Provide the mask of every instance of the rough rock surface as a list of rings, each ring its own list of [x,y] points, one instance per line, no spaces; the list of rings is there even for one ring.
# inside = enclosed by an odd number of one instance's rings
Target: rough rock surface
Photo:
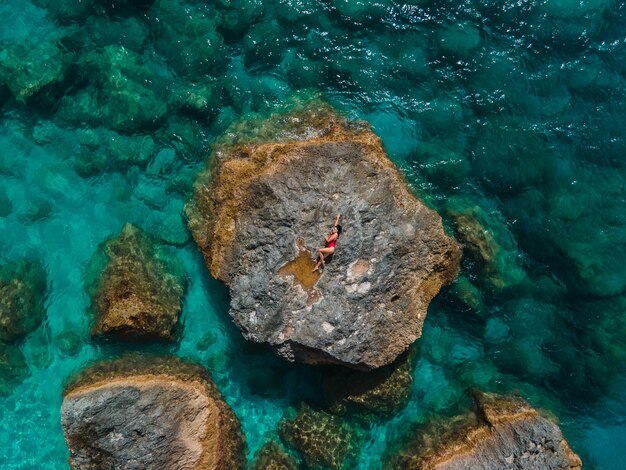
[[[127,358],[87,369],[65,393],[61,414],[62,425],[70,454],[69,462],[72,469],[181,469],[244,469],[245,446],[238,422],[233,412],[223,400],[215,386],[201,368],[172,358],[154,360]]]
[[[476,394],[476,413],[431,426],[398,455],[392,458],[389,467],[400,469],[430,469],[447,470],[482,469],[486,470],[513,469],[546,470],[551,469],[581,469],[581,459],[570,448],[557,425],[543,417],[526,402],[518,397],[489,394]]]
[[[411,193],[402,177],[387,157],[379,139],[368,126],[348,123],[321,105],[271,119],[261,124],[256,138],[217,146],[213,167],[199,177],[192,200],[187,208],[190,228],[213,276],[229,285],[232,300],[230,313],[246,338],[271,345],[285,359],[310,363],[337,363],[360,369],[371,369],[390,363],[420,336],[428,305],[443,285],[452,281],[457,274],[460,252],[458,244],[444,233],[439,215],[428,208]],[[321,275],[311,275],[315,256],[337,212],[341,214],[344,231],[337,243],[337,250]],[[228,135],[241,131],[236,128]]]
[[[94,305],[98,318],[93,330],[93,334],[109,334],[128,339],[160,339],[169,340],[173,338],[181,310],[181,302],[185,287],[165,261],[157,252],[151,240],[135,226],[127,224],[118,237],[107,242],[104,249],[108,262],[101,275],[98,287],[94,295]]]

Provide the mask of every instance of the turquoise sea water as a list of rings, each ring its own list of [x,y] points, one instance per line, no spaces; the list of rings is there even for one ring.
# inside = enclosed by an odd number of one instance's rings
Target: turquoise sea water
[[[291,404],[321,401],[320,369],[286,364],[264,349],[245,342],[228,317],[228,291],[210,277],[185,226],[183,208],[212,141],[236,120],[282,109],[296,97],[319,93],[348,117],[369,120],[416,192],[441,213],[452,231],[455,213],[470,208],[500,248],[491,266],[468,254],[463,263],[462,280],[433,301],[418,346],[411,401],[397,416],[368,426],[355,422],[364,436],[358,468],[379,470],[381,454],[402,442],[404,433],[433,416],[455,414],[467,406],[470,389],[515,391],[558,417],[564,434],[587,468],[614,469],[626,466],[626,227],[624,182],[626,169],[626,5],[618,0],[438,1],[285,0],[153,1],[3,0],[0,11],[0,161],[0,259],[8,261],[25,257],[41,260],[48,274],[45,321],[17,345],[24,357],[23,380],[14,380],[11,369],[0,368],[9,395],[0,397],[0,467],[8,469],[68,468],[59,414],[63,386],[73,374],[92,361],[116,356],[128,347],[90,341],[85,269],[100,244],[130,221],[171,246],[185,268],[189,284],[184,303],[182,336],[174,346],[137,346],[132,349],[173,353],[205,365],[241,421],[251,458]]]

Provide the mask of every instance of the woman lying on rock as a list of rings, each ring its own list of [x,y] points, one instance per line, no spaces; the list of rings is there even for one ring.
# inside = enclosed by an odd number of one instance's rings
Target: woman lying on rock
[[[342,227],[339,224],[340,214],[337,214],[335,220],[334,224],[329,235],[325,237],[326,245],[325,247],[319,249],[319,260],[312,271],[314,272],[318,271],[322,266],[325,266],[325,258],[334,253],[335,251],[335,245],[338,238],[342,231]]]

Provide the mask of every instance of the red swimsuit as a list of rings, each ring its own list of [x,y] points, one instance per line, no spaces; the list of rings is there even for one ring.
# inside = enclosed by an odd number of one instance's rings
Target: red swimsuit
[[[329,242],[327,242],[327,246],[328,248],[333,247],[334,249],[335,245],[337,239],[335,239]]]

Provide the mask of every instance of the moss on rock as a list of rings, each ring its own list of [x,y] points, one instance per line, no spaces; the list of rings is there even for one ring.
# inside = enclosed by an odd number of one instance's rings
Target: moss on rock
[[[157,0],[150,9],[151,29],[157,50],[165,57],[168,63],[178,75],[197,81],[214,72],[215,67],[225,64],[228,60],[224,50],[223,39],[216,29],[219,21],[219,14],[209,5],[190,5],[185,8],[181,8],[178,0]]]
[[[79,134],[79,154],[73,162],[75,170],[82,176],[90,176],[109,171],[123,171],[133,167],[145,167],[157,152],[158,148],[151,135],[139,135],[127,136],[102,128],[81,130]]]

